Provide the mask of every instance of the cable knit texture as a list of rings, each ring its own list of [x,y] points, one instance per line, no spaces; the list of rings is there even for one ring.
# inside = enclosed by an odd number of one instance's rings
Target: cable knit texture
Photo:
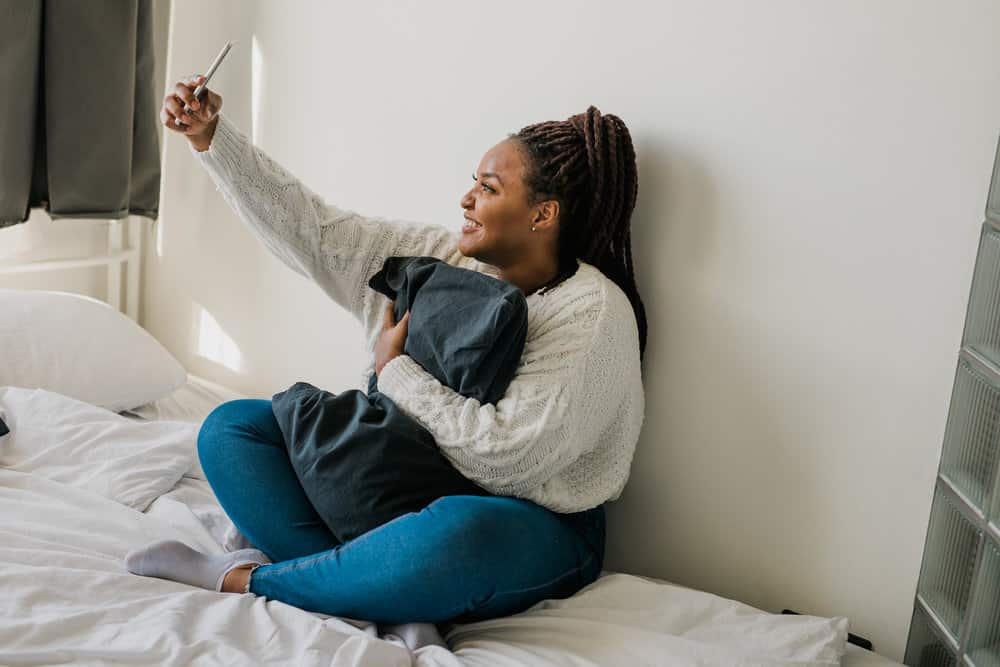
[[[528,294],[529,321],[526,344],[515,375],[505,394],[495,405],[464,397],[441,383],[406,354],[387,362],[378,378],[378,389],[433,434],[442,452],[461,473],[492,493],[525,498],[557,512],[578,512],[619,497],[627,481],[645,410],[639,362],[638,327],[626,294],[594,266],[581,261],[576,274],[545,294]],[[374,348],[389,299],[366,285],[388,256],[429,256],[498,278],[500,270],[458,252],[459,231],[435,225],[368,217],[327,203],[252,143],[225,115],[221,113],[209,150],[191,150],[237,215],[277,258],[296,272],[314,281],[336,302],[361,321],[370,359],[357,388],[365,392],[374,369]]]

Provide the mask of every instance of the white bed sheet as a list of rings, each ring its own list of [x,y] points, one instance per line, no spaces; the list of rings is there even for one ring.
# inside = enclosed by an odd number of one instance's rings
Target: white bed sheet
[[[121,555],[154,539],[175,538],[212,553],[242,546],[241,539],[200,474],[193,449],[187,472],[142,511],[65,478],[40,463],[28,471],[22,462],[0,468],[0,586],[4,593],[0,618],[0,665],[83,664],[172,665],[195,664],[410,665],[453,667],[459,665],[792,665],[837,664],[836,660],[807,659],[819,636],[832,632],[829,618],[768,614],[731,600],[657,580],[605,571],[599,580],[567,600],[545,601],[518,615],[452,627],[446,635],[450,649],[432,645],[410,650],[402,640],[367,622],[312,613],[252,595],[219,594],[168,581],[131,575],[121,567]],[[126,417],[136,422],[160,421],[190,445],[193,429],[218,403],[246,396],[192,375],[187,383],[170,396],[133,411]],[[842,665],[876,667],[899,664],[848,644]],[[89,408],[74,402],[64,412]]]
[[[173,420],[200,423],[216,407],[226,401],[249,398],[250,397],[235,390],[196,375],[189,373],[186,382],[168,396],[133,409],[119,413],[128,417],[137,417],[148,421],[163,420]]]

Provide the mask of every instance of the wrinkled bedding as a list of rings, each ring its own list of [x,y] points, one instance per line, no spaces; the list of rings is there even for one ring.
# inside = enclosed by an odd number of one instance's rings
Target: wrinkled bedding
[[[156,421],[116,414],[46,391],[0,387],[0,416],[12,430],[0,438],[0,611],[0,665],[92,664],[99,665],[278,664],[315,665],[826,665],[842,664],[848,619],[769,614],[732,600],[655,580],[610,571],[569,599],[543,602],[516,616],[451,627],[445,637],[449,648],[430,644],[412,650],[398,635],[360,619],[329,617],[256,596],[215,593],[170,581],[130,575],[120,563],[125,552],[156,539],[174,538],[215,554],[244,544],[216,501],[195,460],[197,426],[213,405],[177,402],[176,409],[159,410]],[[858,648],[847,653],[844,665],[896,665]]]

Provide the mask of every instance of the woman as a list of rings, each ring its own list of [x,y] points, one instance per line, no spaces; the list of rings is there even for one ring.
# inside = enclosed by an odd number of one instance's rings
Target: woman
[[[286,265],[315,282],[362,323],[372,358],[358,386],[364,391],[374,371],[379,390],[432,433],[441,451],[460,472],[495,496],[444,496],[423,510],[403,515],[341,545],[326,529],[297,482],[268,400],[236,400],[219,405],[205,420],[197,441],[202,467],[221,504],[241,533],[257,548],[208,557],[177,542],[159,542],[126,557],[130,572],[179,580],[228,592],[253,592],[312,611],[384,623],[473,621],[514,613],[545,599],[567,597],[598,578],[604,560],[604,502],[618,498],[627,480],[645,409],[640,364],[646,337],[646,319],[631,270],[630,219],[638,190],[635,157],[629,133],[620,119],[592,108],[567,120],[529,125],[491,148],[480,161],[473,185],[460,201],[466,221],[460,233],[439,226],[383,221],[329,205],[251,143],[221,112],[222,98],[210,89],[200,103],[191,93],[203,76],[182,81],[165,97],[160,119],[166,127],[187,137],[194,153],[242,221]],[[431,256],[508,281],[523,290],[529,305],[529,332],[519,367],[504,397],[494,405],[466,398],[441,384],[403,352],[409,318],[393,321],[392,302],[366,285],[369,278],[390,255]]]

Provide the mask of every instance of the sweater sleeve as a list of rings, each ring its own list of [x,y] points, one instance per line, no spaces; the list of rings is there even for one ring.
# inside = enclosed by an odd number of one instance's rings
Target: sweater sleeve
[[[441,226],[407,222],[391,222],[381,218],[367,217],[326,202],[249,140],[224,114],[220,113],[212,142],[206,151],[190,150],[209,174],[226,201],[240,219],[280,261],[297,273],[315,282],[337,303],[354,315],[369,332],[380,323],[386,297],[367,287],[368,278],[380,269],[386,257],[394,255],[429,255],[457,265],[470,265],[473,261],[460,255],[457,245],[458,233]]]
[[[551,506],[544,484],[592,449],[617,415],[616,398],[632,394],[625,386],[633,366],[627,359],[630,346],[636,347],[635,336],[619,318],[608,317],[602,298],[583,311],[569,305],[562,308],[527,350],[509,387],[496,406],[466,397],[443,385],[408,355],[399,355],[384,366],[378,378],[378,388],[404,412],[414,418],[432,433],[441,451],[461,473],[492,493],[527,498]]]

